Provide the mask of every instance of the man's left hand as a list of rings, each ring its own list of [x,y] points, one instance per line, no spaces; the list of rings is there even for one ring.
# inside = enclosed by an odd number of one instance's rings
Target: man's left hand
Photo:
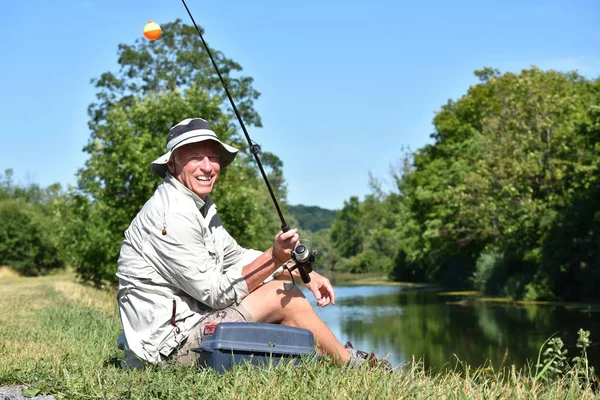
[[[311,280],[306,286],[312,292],[315,297],[317,301],[318,306],[324,307],[330,304],[335,304],[335,295],[334,290],[329,280],[316,272],[309,273]]]

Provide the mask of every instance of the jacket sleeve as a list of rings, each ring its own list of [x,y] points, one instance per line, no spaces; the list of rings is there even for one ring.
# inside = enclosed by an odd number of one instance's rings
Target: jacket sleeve
[[[234,303],[239,303],[249,292],[245,281],[241,274],[241,269],[231,268],[221,271],[218,255],[214,242],[206,243],[203,234],[201,225],[193,214],[173,213],[165,217],[167,221],[166,235],[162,235],[159,229],[155,229],[150,233],[144,246],[144,254],[147,259],[169,283],[193,297],[205,305],[213,309],[223,309]]]

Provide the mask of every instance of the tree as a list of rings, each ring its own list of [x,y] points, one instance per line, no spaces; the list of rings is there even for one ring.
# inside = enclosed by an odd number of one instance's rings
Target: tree
[[[271,203],[259,179],[243,138],[236,131],[233,114],[225,101],[222,88],[194,28],[177,21],[163,25],[164,34],[161,40],[151,42],[138,40],[134,45],[119,45],[119,73],[107,72],[92,81],[98,90],[97,101],[89,106],[91,137],[84,151],[91,155],[78,174],[78,190],[73,199],[73,235],[67,243],[81,277],[99,284],[103,281],[115,281],[116,262],[124,232],[133,218],[153,192],[159,180],[149,171],[148,164],[165,151],[165,139],[169,128],[185,118],[200,116],[208,120],[221,139],[243,150],[235,162],[223,172],[213,196],[219,206],[219,212],[226,227],[241,244],[258,248],[268,247],[279,227]],[[252,87],[252,78],[231,76],[242,68],[218,51],[213,51],[218,65],[247,125],[260,126],[260,118],[253,108],[253,101],[260,95]],[[267,165],[272,176],[281,176],[281,161],[273,155],[266,153]],[[282,176],[275,188],[281,196],[286,195]]]
[[[98,90],[97,96],[98,102],[90,105],[88,109],[91,130],[102,124],[112,104],[121,103],[126,106],[134,99],[153,93],[166,93],[196,86],[205,90],[209,98],[214,98],[232,113],[216,73],[194,27],[184,24],[178,18],[175,22],[164,24],[162,38],[156,41],[136,40],[134,45],[120,44],[118,48],[118,60],[120,67],[119,73],[105,72],[99,78],[91,80]],[[253,102],[260,95],[252,86],[253,79],[249,77],[232,78],[231,74],[242,70],[241,66],[233,60],[227,58],[218,50],[210,49],[244,120],[248,125],[261,126],[260,116],[253,108]],[[169,129],[171,125],[163,128]]]
[[[364,237],[364,233],[360,224],[361,219],[360,210],[360,203],[358,197],[352,196],[348,201],[344,201],[344,206],[339,212],[331,227],[330,234],[332,243],[341,256],[346,257],[351,257],[361,253]]]
[[[478,265],[493,269],[491,274],[477,273],[494,279],[501,291],[515,297],[541,297],[567,293],[558,286],[546,285],[543,291],[540,286],[549,272],[544,268],[543,241],[553,221],[566,210],[598,173],[594,163],[598,156],[593,130],[579,128],[589,126],[593,108],[598,105],[598,81],[589,81],[575,73],[544,72],[533,68],[516,74],[487,69],[476,72],[482,82],[470,88],[467,94],[457,101],[449,101],[435,117],[434,143],[417,151],[414,156],[415,170],[402,178],[402,192],[407,201],[410,223],[413,227],[413,248],[407,247],[398,259],[397,268],[402,268],[410,262],[422,265],[428,279],[439,280],[450,276],[463,285]],[[563,283],[576,284],[574,278],[561,273]],[[495,263],[480,261],[483,256]],[[537,290],[532,289],[534,282],[538,282]]]
[[[308,206],[300,204],[299,205],[289,206],[288,209],[290,213],[298,220],[300,228],[307,230],[311,232],[315,232],[329,228],[336,216],[336,211],[326,209],[316,206]]]
[[[600,105],[592,105],[589,110],[590,119],[577,127],[579,141],[571,143],[571,147],[579,153],[579,161],[571,163],[569,176],[571,181],[564,200],[564,205],[552,211],[542,223],[540,243],[540,267],[536,272],[533,281],[528,287],[527,295],[532,298],[547,298],[560,297],[572,300],[581,300],[599,299],[595,283],[600,280],[600,204],[598,200],[600,196]]]
[[[29,275],[38,275],[64,266],[66,254],[61,244],[61,235],[65,225],[61,215],[67,194],[62,191],[60,184],[52,184],[45,189],[34,183],[23,185],[13,182],[13,169],[6,169],[4,174],[0,174],[0,265],[10,265],[22,274]]]

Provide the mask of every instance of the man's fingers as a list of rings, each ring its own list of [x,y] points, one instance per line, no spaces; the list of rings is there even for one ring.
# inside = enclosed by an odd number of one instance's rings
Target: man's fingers
[[[312,289],[313,294],[315,295],[315,299],[317,299],[317,301],[321,300],[321,292],[320,292],[316,289]]]
[[[330,304],[330,299],[328,296],[324,296],[319,300],[317,301],[317,305],[323,307],[324,307]]]
[[[311,286],[309,287],[313,294],[319,303],[322,297],[320,292],[318,288],[314,286]]]
[[[320,288],[322,295],[321,304],[319,304],[323,307],[331,303],[333,303],[334,299],[334,294],[332,286],[326,278],[323,282],[323,284]]]
[[[297,234],[292,237],[291,242],[292,248],[295,248],[299,240],[299,234],[298,236]]]
[[[334,304],[335,304],[335,293],[333,287],[330,282],[329,280],[325,280],[325,288],[327,289],[329,296],[331,299],[331,303]]]
[[[298,229],[296,228],[292,229],[288,230],[290,231],[280,233],[279,236],[279,240],[284,241],[288,240],[294,236],[295,235],[297,236]]]

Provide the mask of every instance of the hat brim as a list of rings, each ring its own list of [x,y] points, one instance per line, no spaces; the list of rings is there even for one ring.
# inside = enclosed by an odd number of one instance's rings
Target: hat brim
[[[171,158],[173,151],[185,145],[199,142],[208,141],[210,140],[219,144],[220,162],[221,168],[225,168],[232,163],[236,156],[238,151],[238,149],[224,143],[214,137],[200,136],[194,136],[179,143],[170,150],[155,160],[150,164],[150,168],[157,176],[164,178],[168,170],[167,163]]]

